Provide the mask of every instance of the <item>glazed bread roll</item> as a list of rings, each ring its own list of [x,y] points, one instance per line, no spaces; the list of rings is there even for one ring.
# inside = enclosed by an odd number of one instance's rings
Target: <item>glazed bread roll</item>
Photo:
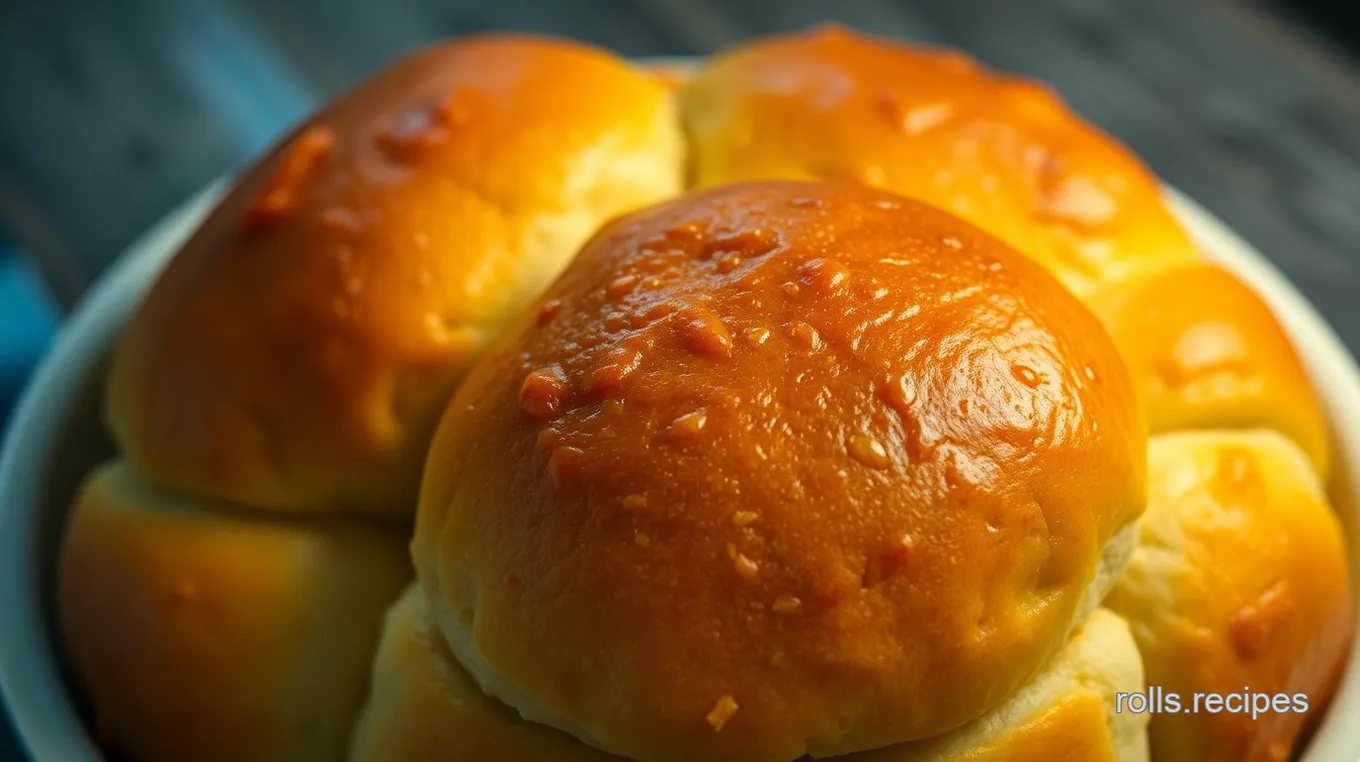
[[[118,442],[129,461],[162,483],[196,494],[266,508],[295,510],[354,509],[391,517],[411,517],[426,446],[444,404],[469,363],[506,321],[540,293],[600,223],[626,209],[677,193],[683,177],[682,144],[669,87],[608,54],[573,43],[531,38],[483,37],[431,48],[386,70],[320,112],[247,172],[164,272],[124,333],[114,359],[106,410]]]
[[[114,462],[97,469],[83,487],[70,515],[58,572],[58,616],[72,670],[90,700],[97,740],[105,752],[130,762],[333,762],[343,758],[353,719],[363,703],[382,613],[411,577],[405,533],[337,517],[324,519],[260,518],[154,486],[124,462]]]
[[[1131,281],[1098,297],[1091,304],[1117,344],[1139,389],[1152,434],[1190,429],[1269,428],[1287,435],[1307,453],[1318,473],[1325,478],[1330,467],[1326,417],[1295,349],[1268,306],[1245,283],[1216,265],[1204,263],[1170,269]]]
[[[959,216],[1037,259],[1082,298],[1135,274],[1197,259],[1193,246],[1164,203],[1157,180],[1128,151],[1073,114],[1049,89],[1033,82],[989,71],[959,53],[914,48],[832,27],[813,32],[774,37],[736,46],[716,56],[681,93],[681,106],[691,146],[695,180],[702,186],[759,178],[848,178],[925,201]]]
[[[452,655],[442,634],[430,618],[423,590],[414,583],[388,612],[373,671],[373,682],[368,701],[356,725],[348,762],[627,762],[620,758],[598,750],[548,726],[523,721],[514,711],[486,695]]]
[[[607,754],[547,726],[524,722],[511,710],[485,694],[453,657],[440,631],[430,618],[423,589],[412,585],[388,615],[375,666],[371,697],[358,723],[349,762],[622,762],[622,758]],[[1143,690],[1141,660],[1125,622],[1105,609],[1098,609],[1035,679],[986,715],[942,737],[837,758],[842,762],[1146,762],[1146,715],[1114,712],[1117,694]]]
[[[1197,713],[1162,712],[1151,719],[1151,743],[1155,762],[1285,762],[1305,721],[1321,713],[1342,669],[1351,631],[1351,599],[1343,534],[1305,453],[1291,440],[1273,431],[1193,431],[1153,437],[1149,453],[1149,503],[1132,563],[1106,603],[1128,618],[1146,664],[1148,683],[1176,693],[1189,711],[1194,693],[1288,695],[1291,699],[1262,711],[1257,699],[1212,713],[1205,704]]]
[[[1099,601],[1121,566],[1144,498],[1145,429],[1127,371],[1097,320],[1050,275],[988,234],[923,204],[851,183],[768,182],[739,184],[692,194],[616,221],[602,229],[544,296],[473,369],[448,407],[427,461],[412,551],[431,614],[454,656],[484,689],[532,721],[559,728],[603,751],[649,762],[788,762],[806,753],[823,758],[944,734],[988,712],[1034,677]]]

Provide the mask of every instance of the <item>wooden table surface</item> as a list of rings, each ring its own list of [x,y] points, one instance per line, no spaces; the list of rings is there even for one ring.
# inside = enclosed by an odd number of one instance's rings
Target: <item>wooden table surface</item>
[[[1238,0],[743,0],[388,0],[0,0],[0,223],[33,256],[62,302],[72,303],[132,238],[203,184],[248,160],[309,109],[383,64],[435,38],[494,28],[543,31],[585,39],[633,56],[703,54],[760,32],[802,28],[831,17],[867,31],[962,47],[995,66],[1034,75],[1053,83],[1079,111],[1133,147],[1161,176],[1211,209],[1271,257],[1320,308],[1355,351],[1360,343],[1360,67],[1325,41],[1260,4]]]

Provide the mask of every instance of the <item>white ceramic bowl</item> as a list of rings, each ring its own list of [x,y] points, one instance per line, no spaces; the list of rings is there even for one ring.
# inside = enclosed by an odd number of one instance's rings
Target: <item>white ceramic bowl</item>
[[[149,232],[131,248],[77,307],[22,397],[0,452],[0,687],[22,742],[36,761],[95,762],[102,759],[86,729],[64,676],[51,611],[54,554],[68,507],[78,483],[91,466],[114,451],[98,415],[106,355],[122,324],[162,267],[220,196],[221,185],[204,191]],[[1333,422],[1339,478],[1331,490],[1354,550],[1360,523],[1360,473],[1360,371],[1333,331],[1309,304],[1267,260],[1196,204],[1174,191],[1170,193],[1174,207],[1206,253],[1249,281],[1271,303],[1301,352]],[[1356,643],[1340,690],[1322,726],[1302,758],[1303,762],[1358,762],[1360,755],[1360,642]],[[1353,550],[1351,567],[1360,572]]]

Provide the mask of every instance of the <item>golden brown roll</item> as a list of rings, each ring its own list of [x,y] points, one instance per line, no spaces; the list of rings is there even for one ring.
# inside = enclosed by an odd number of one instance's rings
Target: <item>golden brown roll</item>
[[[1206,263],[1174,268],[1131,281],[1096,298],[1091,304],[1117,344],[1139,389],[1152,434],[1190,429],[1267,428],[1282,432],[1303,448],[1325,480],[1329,466],[1328,426],[1322,407],[1295,349],[1269,307],[1249,286],[1218,266]]]
[[[1177,696],[1182,712],[1163,711],[1151,718],[1151,751],[1158,762],[1285,762],[1303,724],[1323,709],[1343,665],[1351,628],[1351,601],[1343,534],[1304,452],[1278,432],[1262,431],[1193,431],[1153,437],[1149,454],[1149,506],[1141,522],[1140,541],[1132,562],[1106,603],[1129,620],[1145,662],[1149,683]],[[1217,693],[1225,704],[1200,703],[1195,714],[1195,693]]]
[[[1162,200],[1159,183],[1131,153],[1068,110],[1058,97],[1043,85],[990,71],[958,53],[914,48],[828,26],[818,31],[773,37],[733,47],[715,57],[682,92],[682,111],[690,137],[694,178],[701,186],[758,178],[848,178],[926,201],[972,222],[1043,263],[1081,298],[1134,274],[1197,258],[1193,246]]]
[[[952,732],[930,739],[852,755],[842,762],[1148,762],[1147,727],[1148,715],[1122,711],[1121,697],[1144,690],[1142,661],[1126,622],[1104,608],[1094,610],[1074,636],[1032,681],[984,716]]]
[[[233,511],[227,506],[196,501],[151,485],[123,462],[114,462],[93,472],[72,509],[59,559],[57,607],[62,636],[75,678],[90,701],[97,739],[105,752],[133,762],[333,762],[343,757],[352,723],[363,702],[383,612],[411,575],[404,534],[339,518],[291,519]]]
[[[485,694],[458,663],[428,613],[426,597],[418,586],[412,586],[388,614],[375,668],[370,699],[359,719],[349,762],[624,762],[622,758],[601,752],[555,729],[523,721],[511,710]],[[1115,713],[1118,694],[1143,691],[1141,660],[1125,622],[1108,611],[1098,608],[1072,639],[1032,682],[983,717],[941,737],[837,758],[839,762],[1141,762],[1147,761],[1146,714]]]
[[[446,399],[476,353],[551,280],[598,225],[619,212],[677,192],[683,172],[681,137],[668,86],[606,53],[577,44],[543,39],[494,36],[466,39],[427,50],[387,69],[320,112],[250,170],[173,260],[135,316],[117,348],[108,396],[108,417],[127,459],[159,481],[189,492],[261,507],[303,510],[344,507],[390,516],[411,516],[426,446]]]
[[[376,657],[369,697],[356,725],[348,762],[626,762],[549,727],[525,721],[502,704],[487,696],[453,657],[441,633],[428,615],[427,601],[419,585],[412,584],[388,613]]]
[[[417,572],[450,649],[481,686],[531,720],[560,728],[605,751],[647,761],[776,762],[876,748],[947,732],[987,712],[1033,677],[1102,596],[1129,545],[1111,539],[1142,511],[1146,434],[1131,383],[1111,341],[1092,314],[1041,268],[976,228],[931,207],[852,183],[767,182],[734,185],[690,195],[617,220],[595,237],[542,299],[471,371],[442,421],[428,461],[413,544]]]

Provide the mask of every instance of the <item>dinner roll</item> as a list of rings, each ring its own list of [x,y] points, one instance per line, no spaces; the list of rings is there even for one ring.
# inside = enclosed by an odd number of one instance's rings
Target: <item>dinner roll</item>
[[[325,108],[250,169],[170,263],[117,345],[108,396],[108,417],[127,459],[159,481],[192,493],[275,509],[310,510],[340,507],[410,518],[425,450],[443,405],[476,353],[559,272],[581,244],[603,221],[628,208],[675,194],[683,178],[682,141],[668,86],[608,54],[576,43],[490,35],[438,46],[398,63]]]
[[[1304,449],[1321,475],[1328,473],[1329,449],[1326,416],[1296,351],[1270,309],[1250,287],[1219,266],[1205,263],[1175,268],[1136,279],[1097,298],[1091,304],[1117,344],[1142,395],[1151,433],[1210,428],[1270,428],[1285,434]]]
[[[1194,247],[1165,204],[1157,181],[1131,153],[1071,112],[1051,90],[1037,83],[990,71],[956,52],[915,48],[829,26],[816,31],[768,38],[727,49],[708,63],[682,93],[682,111],[691,140],[695,181],[704,186],[755,178],[849,178],[926,201],[973,223],[1040,261],[1082,298],[1133,274],[1196,259]]]
[[[343,757],[352,723],[364,699],[383,612],[411,577],[404,534],[339,518],[282,518],[234,511],[154,487],[124,462],[114,462],[95,471],[82,489],[70,515],[58,565],[57,607],[62,638],[75,678],[89,700],[97,742],[112,758],[144,762],[334,762]]]
[[[516,713],[485,694],[453,657],[443,637],[428,615],[427,600],[419,585],[412,585],[388,613],[374,667],[369,699],[358,720],[348,762],[626,762],[546,726],[523,721]]]
[[[1121,705],[1128,695],[1144,690],[1142,661],[1126,622],[1104,608],[1095,610],[1075,635],[1034,680],[980,719],[939,737],[838,758],[844,762],[1148,762],[1147,714],[1131,712]]]
[[[758,182],[698,192],[617,220],[595,237],[539,302],[478,362],[449,406],[430,451],[412,548],[418,575],[451,651],[483,688],[534,721],[558,727],[605,751],[650,762],[776,762],[876,748],[950,731],[998,705],[1034,675],[1102,596],[1129,545],[1110,540],[1143,510],[1145,429],[1128,373],[1095,317],[1042,269],[985,233],[932,207],[852,183]]]
[[[524,722],[511,710],[485,694],[458,663],[428,613],[427,600],[419,586],[412,586],[388,615],[374,671],[372,692],[358,723],[349,762],[623,762],[622,758],[600,751],[547,726]],[[1116,713],[1117,694],[1143,691],[1141,660],[1125,622],[1105,609],[1098,609],[1036,679],[984,716],[944,736],[836,758],[841,762],[1143,762],[1147,761],[1146,725],[1148,714]]]
[[[1351,602],[1343,534],[1304,452],[1279,433],[1264,431],[1191,431],[1154,437],[1149,452],[1149,503],[1135,557],[1106,604],[1128,618],[1146,664],[1148,683],[1179,696],[1184,713],[1162,712],[1152,718],[1150,729],[1153,757],[1159,762],[1285,762],[1304,722],[1322,711],[1342,668],[1351,629]],[[1236,703],[1192,712],[1194,693],[1239,694]],[[1264,695],[1243,705],[1240,693]],[[1273,702],[1253,718],[1261,700]],[[1273,703],[1276,694],[1288,695],[1281,705]]]

